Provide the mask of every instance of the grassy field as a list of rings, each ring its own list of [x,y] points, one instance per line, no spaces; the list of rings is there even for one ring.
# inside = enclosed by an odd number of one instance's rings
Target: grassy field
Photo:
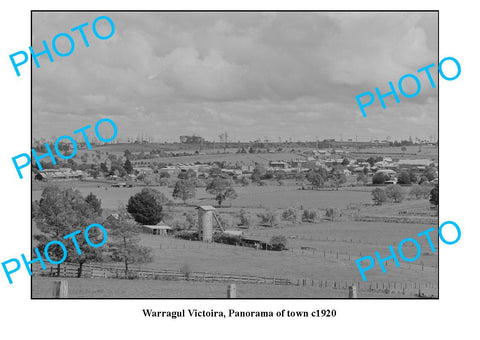
[[[277,153],[247,154],[225,153],[217,153],[215,154],[195,155],[189,156],[165,157],[142,160],[143,162],[150,163],[156,162],[167,163],[190,163],[199,162],[206,163],[219,161],[220,162],[225,162],[232,165],[237,164],[251,165],[256,163],[267,164],[271,161],[281,161],[279,160],[287,161],[292,160],[303,159],[305,158],[294,153]]]
[[[368,157],[373,155],[382,156],[389,156],[393,158],[408,159],[432,159],[438,162],[438,146],[422,146],[421,149],[417,146],[407,146],[405,152],[400,149],[403,147],[378,147],[361,149],[353,151],[352,155],[355,157]]]
[[[283,222],[276,229],[257,226],[245,231],[245,236],[268,241],[274,235],[287,236],[289,251],[279,252],[265,251],[244,247],[186,241],[169,237],[141,234],[141,243],[153,249],[154,261],[141,267],[152,269],[168,269],[179,270],[186,265],[194,272],[212,272],[282,278],[296,279],[362,282],[355,260],[363,256],[375,256],[376,251],[385,258],[389,255],[388,245],[392,245],[398,255],[398,242],[408,237],[418,239],[422,249],[420,258],[410,265],[399,259],[401,267],[396,267],[392,259],[388,261],[387,273],[383,273],[378,264],[366,273],[369,282],[421,283],[438,286],[438,252],[432,253],[425,238],[416,237],[418,233],[435,226],[431,224],[355,222],[347,213],[340,221],[295,224]],[[269,185],[264,187],[251,185],[247,187],[235,187],[239,197],[231,202],[231,207],[216,209],[220,214],[230,212],[237,213],[242,207],[254,211],[265,208],[284,209],[290,206],[308,208],[323,209],[332,207],[344,209],[350,204],[357,204],[360,208],[359,215],[383,217],[402,217],[401,212],[413,212],[417,215],[433,216],[427,200],[407,200],[398,204],[390,203],[379,206],[371,205],[371,187],[342,188],[338,191],[299,190],[294,186]],[[154,281],[80,279],[72,281],[72,297],[222,297],[226,290],[225,284]],[[345,297],[346,291],[313,288],[255,285],[238,285],[239,297]],[[92,192],[100,198],[104,209],[116,209],[119,204],[126,205],[129,197],[140,191],[142,187],[128,188],[94,187],[83,186],[78,188],[85,195]],[[197,197],[189,203],[201,205],[217,205],[204,189],[197,189]],[[34,278],[34,295],[41,297],[47,294],[48,278]],[[194,207],[168,207],[179,218],[185,211],[194,211]],[[406,256],[413,257],[417,249],[407,243],[403,249]],[[167,187],[154,187],[171,199],[172,189]],[[42,191],[36,190],[32,192],[32,200],[38,200]],[[437,232],[431,233],[436,249],[438,243]],[[432,294],[438,296],[438,288],[433,288]],[[302,246],[311,248],[302,250]]]
[[[370,191],[350,190],[342,188],[338,191],[299,190],[294,186],[279,186],[275,185],[267,186],[257,186],[251,185],[247,187],[235,187],[238,197],[237,199],[225,202],[224,205],[236,207],[273,208],[285,208],[291,206],[310,208],[319,208],[323,209],[331,207],[336,208],[344,208],[351,203],[371,203],[371,195]],[[142,187],[124,188],[118,188],[92,186],[88,187],[78,187],[78,189],[84,196],[91,192],[101,199],[103,208],[115,209],[120,204],[126,205],[131,196],[142,190]],[[217,205],[217,201],[213,200],[213,196],[207,193],[204,188],[196,188],[196,198],[189,201],[190,204],[205,205]],[[152,187],[165,194],[167,198],[172,199],[173,188],[163,187]],[[41,190],[34,190],[32,193],[32,200],[39,200],[41,195]]]
[[[186,241],[143,234],[142,243],[154,249],[154,262],[143,266],[150,268],[162,268],[179,270],[183,265],[187,265],[194,271],[212,271],[227,273],[296,279],[333,280],[346,280],[351,281],[362,280],[354,261],[364,255],[374,256],[377,250],[383,258],[389,255],[388,245],[392,245],[398,254],[396,245],[406,237],[415,237],[418,232],[425,230],[428,226],[419,226],[411,224],[391,224],[338,222],[285,228],[273,230],[261,228],[245,233],[256,238],[269,240],[272,234],[288,236],[288,244],[294,251],[275,252],[258,250],[251,248]],[[438,252],[432,254],[426,240],[420,240],[423,255],[410,267],[400,258],[401,268],[396,267],[393,260],[388,260],[388,273],[383,273],[378,265],[367,273],[367,280],[378,281],[435,283],[437,275],[434,269],[438,262]],[[414,257],[416,251],[414,247],[403,246],[405,256]],[[302,246],[315,248],[316,252],[307,251],[303,254],[299,251]],[[420,262],[425,264],[425,271],[421,270]],[[316,241],[322,237],[325,241]],[[339,259],[335,258],[339,251]],[[431,235],[435,242],[436,236]],[[325,250],[326,256],[322,256]]]
[[[227,283],[211,283],[176,281],[138,280],[92,279],[80,279],[68,278],[69,298],[144,298],[148,299],[161,298],[227,298]],[[326,288],[311,287],[281,286],[245,284],[237,284],[237,298],[310,298],[348,298],[348,291]],[[42,277],[32,277],[32,298],[52,298],[52,282],[59,279]],[[390,294],[371,292],[358,292],[357,298],[412,298],[412,295]]]

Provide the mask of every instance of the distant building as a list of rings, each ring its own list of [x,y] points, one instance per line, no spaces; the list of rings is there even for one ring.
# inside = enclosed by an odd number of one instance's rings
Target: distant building
[[[173,233],[173,229],[169,226],[165,225],[142,225],[142,230],[146,233],[154,235],[162,236],[166,236],[171,234]]]
[[[289,168],[289,164],[287,162],[279,161],[272,161],[268,164],[274,169],[285,169]]]
[[[255,166],[253,165],[242,165],[241,168],[242,173],[249,173],[253,172],[253,171],[255,168]]]
[[[134,171],[135,171],[139,174],[151,174],[155,171],[152,168],[148,167],[134,167]]]
[[[69,168],[60,168],[56,169],[45,169],[40,172],[39,176],[36,176],[36,179],[43,180],[66,180],[79,179],[86,176],[84,172],[80,170],[73,170]]]

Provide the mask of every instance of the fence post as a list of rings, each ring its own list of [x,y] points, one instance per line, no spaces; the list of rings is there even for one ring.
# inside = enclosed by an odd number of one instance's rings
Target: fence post
[[[227,294],[227,298],[231,298],[232,299],[236,298],[236,284],[230,284],[228,285]]]
[[[357,287],[354,285],[350,286],[349,287],[349,296],[347,297],[352,298],[357,298]]]
[[[68,298],[68,281],[66,280],[62,280],[60,281],[54,281],[53,284],[52,295],[53,293],[53,298]]]

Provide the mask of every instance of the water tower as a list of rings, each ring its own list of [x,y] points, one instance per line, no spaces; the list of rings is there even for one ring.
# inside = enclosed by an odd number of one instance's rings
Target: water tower
[[[216,216],[214,214],[215,208],[211,206],[197,206],[198,214],[198,227],[199,239],[205,242],[212,242],[213,234],[213,220]]]

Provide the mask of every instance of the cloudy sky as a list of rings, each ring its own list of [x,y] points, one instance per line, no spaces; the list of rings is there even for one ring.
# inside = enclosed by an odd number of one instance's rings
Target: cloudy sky
[[[423,89],[416,98],[401,97],[398,105],[392,97],[386,99],[387,109],[383,110],[378,101],[366,109],[367,117],[363,118],[354,96],[378,87],[387,93],[389,80],[396,84],[401,76],[437,61],[438,34],[436,13],[137,13],[80,13],[33,13],[33,49],[42,50],[41,40],[46,40],[49,45],[55,35],[87,22],[85,33],[90,45],[86,47],[78,32],[71,34],[75,41],[75,50],[70,56],[62,58],[54,54],[55,63],[50,63],[46,56],[39,57],[41,68],[33,67],[33,136],[46,138],[68,134],[88,124],[94,125],[100,118],[109,117],[117,123],[120,141],[142,134],[152,136],[155,141],[178,141],[179,135],[196,134],[212,140],[225,130],[232,140],[278,139],[307,140],[331,138],[365,140],[390,138],[427,137],[437,131],[438,88],[432,89],[425,74],[419,74]],[[115,24],[115,35],[107,40],[97,40],[91,29],[92,20],[101,15],[108,15]],[[60,51],[68,51],[69,45],[64,38],[58,40],[57,46]],[[100,21],[98,27],[101,34],[109,33],[106,21]],[[415,92],[414,82],[404,82],[406,92]],[[438,84],[436,67],[434,81]]]

